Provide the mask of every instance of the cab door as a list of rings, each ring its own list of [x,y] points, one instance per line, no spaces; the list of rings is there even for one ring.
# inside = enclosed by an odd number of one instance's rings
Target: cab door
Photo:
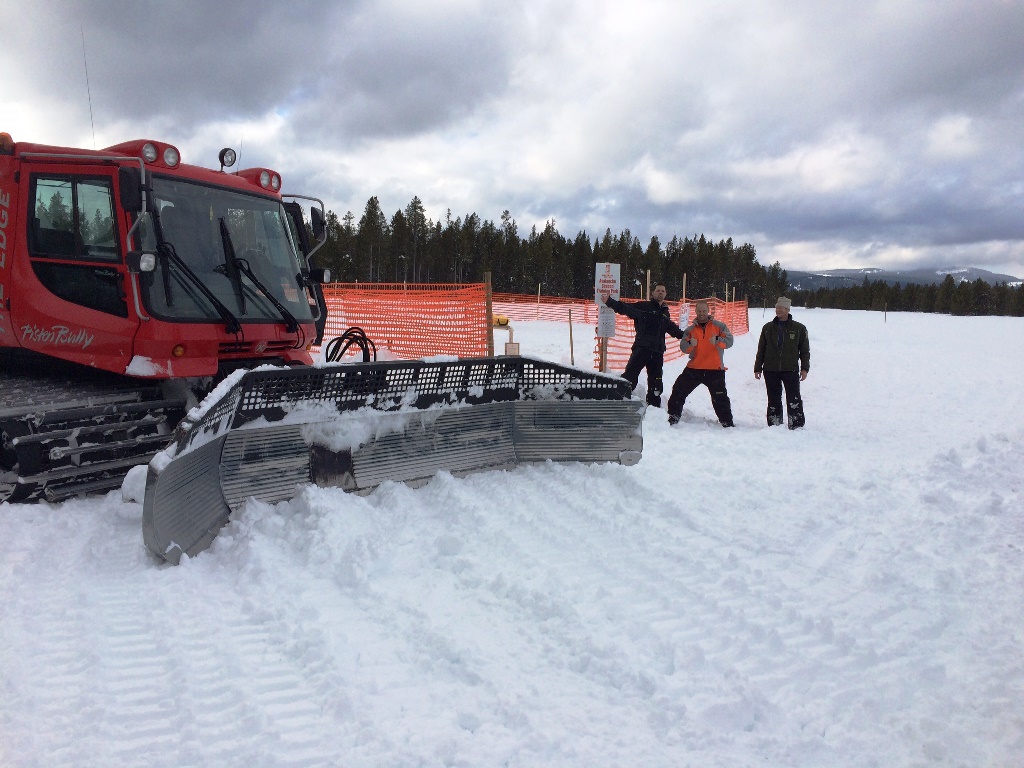
[[[127,277],[123,258],[124,216],[118,214],[114,171],[103,166],[94,171],[77,166],[67,174],[55,165],[42,165],[30,172],[23,166],[23,183],[27,179],[25,239],[27,257],[16,260],[10,313],[21,346],[50,356],[122,373],[131,359],[133,340],[139,321],[129,305]]]

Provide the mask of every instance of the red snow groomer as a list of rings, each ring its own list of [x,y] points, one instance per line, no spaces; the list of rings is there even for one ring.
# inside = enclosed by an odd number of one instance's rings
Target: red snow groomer
[[[281,176],[268,168],[225,171],[234,165],[234,151],[221,150],[219,170],[184,164],[174,145],[142,139],[96,151],[25,143],[0,133],[0,501],[56,500],[118,487],[131,466],[150,464],[144,511],[144,540],[155,554],[173,562],[204,549],[245,498],[276,500],[290,497],[298,484],[313,482],[360,491],[388,479],[417,481],[443,469],[459,472],[543,460],[636,462],[640,456],[642,407],[630,399],[628,384],[617,378],[524,358],[503,357],[441,362],[410,361],[312,366],[311,347],[321,343],[327,311],[320,285],[330,275],[313,267],[311,258],[325,239],[324,204],[314,197],[281,194]],[[300,200],[310,203],[308,229]]]

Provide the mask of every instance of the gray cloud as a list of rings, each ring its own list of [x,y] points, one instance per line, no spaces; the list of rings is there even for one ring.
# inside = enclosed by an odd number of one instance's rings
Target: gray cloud
[[[18,68],[27,80],[25,88],[46,98],[79,100],[84,96],[83,37],[93,103],[106,120],[165,121],[169,128],[185,131],[201,120],[253,117],[274,105],[287,105],[309,82],[311,76],[302,70],[296,51],[308,46],[316,50],[327,42],[324,28],[312,22],[318,15],[318,3],[199,3],[192,0],[166,0],[162,2],[98,2],[46,0],[18,7],[22,23],[9,26],[12,58],[32,66]]]
[[[418,4],[403,8],[379,8],[358,15],[331,35],[325,71],[318,84],[316,100],[296,115],[295,129],[320,130],[336,139],[399,137],[440,127],[486,103],[491,94],[502,89],[508,75],[508,41],[501,35],[507,31],[502,23],[505,13],[487,14],[483,8],[470,8],[467,13],[456,7],[438,12]]]
[[[630,230],[642,239],[700,234],[750,240],[765,260],[781,259],[786,267],[859,266],[867,258],[901,262],[965,260],[1024,276],[1024,155],[1019,138],[1024,108],[1024,10],[1020,2],[838,4],[803,0],[582,2],[467,0],[308,2],[73,2],[0,0],[0,12],[20,23],[5,25],[0,63],[10,85],[5,117],[34,140],[84,144],[90,132],[81,47],[84,33],[97,131],[108,144],[145,135],[171,140],[195,158],[213,158],[218,147],[244,139],[243,158],[281,170],[288,187],[322,195],[336,211],[358,213],[373,194],[390,214],[418,194],[434,218],[473,211],[496,220],[508,208],[524,231],[552,216],[563,233]]]

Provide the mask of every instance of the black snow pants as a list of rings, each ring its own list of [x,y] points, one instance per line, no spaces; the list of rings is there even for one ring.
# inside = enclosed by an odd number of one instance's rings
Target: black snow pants
[[[796,429],[805,426],[805,419],[802,400],[800,393],[800,374],[796,371],[772,371],[764,370],[763,374],[766,386],[768,402],[767,413],[767,422],[769,426],[782,425],[782,389],[785,388],[787,417],[789,429]]]
[[[637,387],[640,371],[647,367],[647,392],[646,403],[660,408],[663,389],[663,361],[664,353],[642,348],[633,348],[623,376],[631,385],[633,389]]]
[[[724,370],[694,369],[686,366],[674,383],[667,407],[670,420],[675,423],[681,416],[686,398],[695,389],[702,384],[707,387],[711,395],[712,405],[716,415],[723,426],[729,427],[733,426],[733,418],[731,408],[731,402],[726,389]]]

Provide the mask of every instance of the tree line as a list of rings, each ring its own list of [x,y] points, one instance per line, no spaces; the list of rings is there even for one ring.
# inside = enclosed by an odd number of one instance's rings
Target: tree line
[[[675,235],[663,246],[660,238],[654,235],[646,247],[627,229],[615,235],[607,228],[603,236],[592,238],[583,230],[572,237],[563,236],[551,219],[540,230],[535,226],[524,236],[507,209],[498,222],[483,220],[476,212],[453,218],[450,208],[442,222],[429,219],[418,196],[388,218],[375,195],[369,199],[358,222],[350,211],[340,218],[331,210],[326,215],[327,241],[317,255],[317,266],[331,268],[333,280],[345,282],[480,283],[489,271],[494,292],[535,293],[538,288],[547,296],[586,298],[593,296],[594,263],[608,262],[621,264],[621,295],[629,300],[643,296],[649,270],[651,282],[664,282],[672,299],[681,297],[685,274],[687,297],[746,297],[752,306],[772,302],[788,288],[787,272],[777,263],[765,268],[757,261],[755,247],[747,242],[738,246],[730,239],[714,242],[703,235],[681,238]]]
[[[890,285],[880,280],[870,281],[866,278],[860,286],[837,288],[821,288],[814,290],[791,292],[794,304],[811,307],[884,311],[905,311],[939,313],[958,315],[997,315],[1024,316],[1024,285],[1013,286],[1004,282],[992,285],[981,279],[957,282],[951,275],[947,275],[941,283],[925,285],[909,284],[902,286],[898,283]]]

